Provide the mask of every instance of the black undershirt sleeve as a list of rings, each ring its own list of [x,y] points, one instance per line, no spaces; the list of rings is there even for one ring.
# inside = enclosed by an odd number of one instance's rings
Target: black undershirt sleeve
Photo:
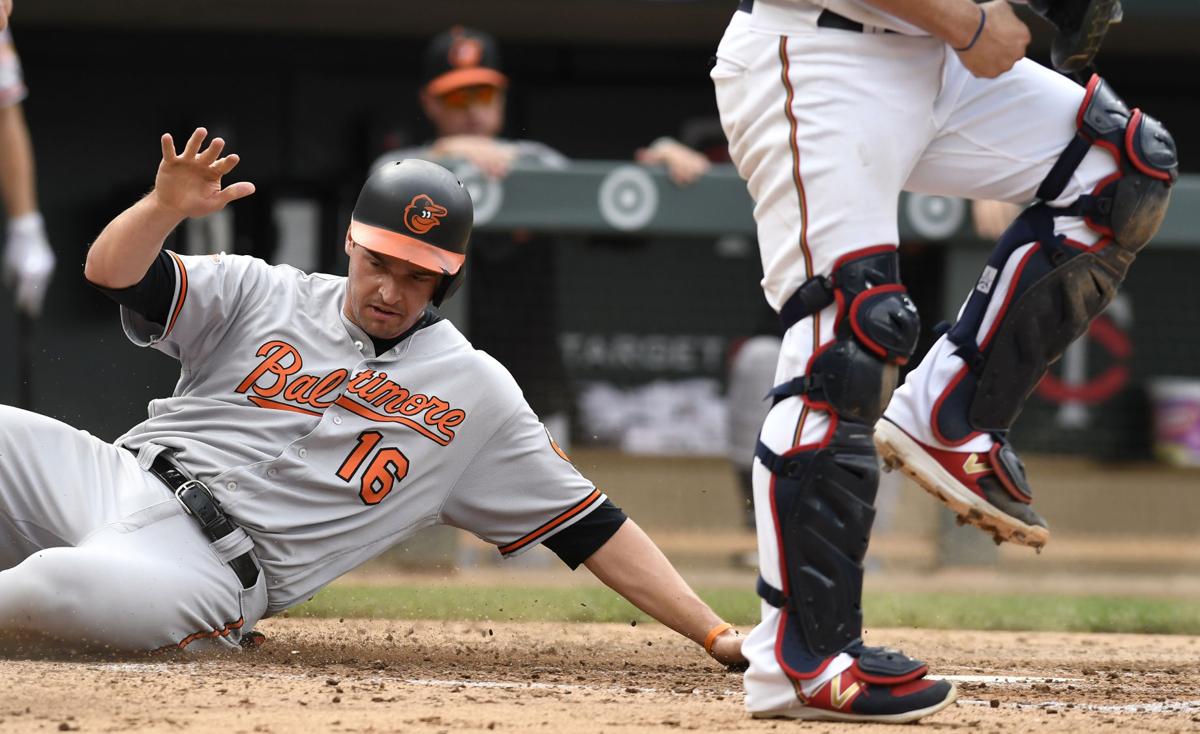
[[[91,285],[114,301],[156,324],[165,325],[174,295],[177,275],[171,256],[165,250],[160,253],[141,280],[136,284],[122,289],[111,289],[91,283]]]
[[[612,537],[628,517],[623,511],[606,498],[601,505],[580,520],[546,540],[543,544],[559,556],[561,560],[573,570],[583,563]]]

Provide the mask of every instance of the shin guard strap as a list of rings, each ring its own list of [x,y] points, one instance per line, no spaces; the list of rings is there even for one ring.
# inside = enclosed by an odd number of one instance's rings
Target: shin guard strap
[[[756,590],[758,596],[772,606],[779,609],[783,609],[788,601],[787,596],[780,590],[771,585],[761,575],[757,577]]]
[[[898,651],[886,648],[861,646],[858,650],[847,650],[851,654],[857,656],[856,664],[860,678],[868,682],[883,685],[897,685],[924,677],[928,669],[924,662],[907,656]]]

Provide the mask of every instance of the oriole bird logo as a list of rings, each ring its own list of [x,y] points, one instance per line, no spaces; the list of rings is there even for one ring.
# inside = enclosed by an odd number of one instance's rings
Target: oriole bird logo
[[[465,68],[478,66],[482,58],[484,48],[478,39],[462,36],[462,31],[460,27],[455,34],[455,38],[449,50],[448,57],[449,63],[456,68]]]
[[[447,215],[448,211],[445,207],[437,204],[427,194],[417,194],[405,209],[404,216],[404,223],[414,234],[424,234],[441,223],[441,217]]]

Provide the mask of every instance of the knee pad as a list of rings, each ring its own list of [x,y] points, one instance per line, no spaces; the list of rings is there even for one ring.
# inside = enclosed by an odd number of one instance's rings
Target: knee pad
[[[1126,251],[1136,254],[1157,232],[1165,216],[1172,186],[1178,176],[1178,160],[1175,142],[1162,123],[1135,108],[1131,111],[1125,103],[1100,76],[1093,74],[1077,117],[1078,132],[1037,190],[1037,198],[1045,203],[1056,199],[1064,189],[1070,177],[1092,146],[1099,146],[1111,153],[1119,168],[1117,174],[1101,181],[1090,194],[1085,195],[1061,214],[1083,215],[1089,226],[1103,235],[1111,238]]]
[[[780,662],[793,677],[804,678],[817,674],[826,658],[859,643],[862,633],[861,597],[864,559],[875,513],[873,505],[878,484],[878,463],[869,426],[840,421],[829,440],[818,446],[798,447],[778,456],[760,441],[755,455],[772,473],[770,500],[781,545],[780,567],[783,589],[775,589],[759,579],[759,593],[766,601],[782,609]]]
[[[919,318],[916,309],[900,281],[898,257],[894,248],[886,246],[852,252],[837,261],[830,277],[817,277],[806,282],[789,300],[781,311],[784,330],[831,304],[837,303],[833,341],[817,350],[809,360],[805,376],[776,387],[770,392],[777,400],[800,394],[810,406],[832,412],[844,419],[872,425],[881,415],[897,385],[898,367],[905,364],[915,349],[919,332]]]

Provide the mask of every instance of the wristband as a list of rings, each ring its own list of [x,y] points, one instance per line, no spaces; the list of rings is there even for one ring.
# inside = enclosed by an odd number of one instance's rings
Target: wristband
[[[962,52],[969,51],[977,42],[982,32],[986,22],[986,13],[984,9],[980,7],[981,18],[978,26],[971,40],[966,46],[957,48],[951,47],[957,52]]]
[[[704,650],[711,656],[712,654],[712,647],[718,637],[734,627],[731,623],[724,622],[715,626],[708,632],[704,641]]]

